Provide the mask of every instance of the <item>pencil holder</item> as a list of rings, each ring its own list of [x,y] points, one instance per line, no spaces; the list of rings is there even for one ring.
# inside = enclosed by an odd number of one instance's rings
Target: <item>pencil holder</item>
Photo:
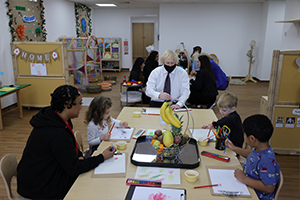
[[[225,140],[227,139],[223,138],[225,139],[220,138],[216,138],[215,149],[220,150],[224,150],[225,148]]]

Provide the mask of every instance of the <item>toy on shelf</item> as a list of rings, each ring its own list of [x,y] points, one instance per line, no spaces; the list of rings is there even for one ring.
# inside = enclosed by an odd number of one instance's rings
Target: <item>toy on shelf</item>
[[[126,81],[126,76],[124,76],[123,81],[123,86],[141,86],[142,84],[142,82],[140,81],[136,81],[132,79],[131,81]]]

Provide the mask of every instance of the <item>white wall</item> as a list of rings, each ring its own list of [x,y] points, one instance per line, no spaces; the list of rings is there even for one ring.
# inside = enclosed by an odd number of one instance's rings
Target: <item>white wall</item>
[[[160,21],[159,25],[160,35],[160,54],[167,49],[175,50],[176,46],[183,40],[186,49],[190,55],[194,46],[198,45],[202,47],[202,51],[208,53],[214,53],[218,56],[220,65],[226,74],[233,76],[245,76],[248,72],[248,57],[245,55],[250,48],[249,42],[254,39],[259,44],[260,27],[262,15],[262,4],[258,3],[209,3],[205,4],[184,4],[176,5],[162,4],[160,7]]]
[[[72,2],[67,1],[63,0],[47,0],[49,1],[44,1],[45,10],[46,28],[48,34],[47,37],[47,41],[50,42],[55,42],[61,35],[65,35],[69,37],[76,37],[75,16],[74,3]]]
[[[282,38],[280,50],[287,49],[300,49],[300,24],[298,23],[284,23],[283,25]],[[286,6],[284,19],[280,19],[276,21],[278,21],[294,19],[300,19],[300,1],[298,0],[287,0],[286,2]]]
[[[132,65],[132,20],[134,21],[136,17],[147,18],[146,22],[153,21],[153,17],[157,24],[157,18],[152,15],[158,15],[158,9],[129,9],[107,8],[100,8],[98,9],[94,9],[94,18],[93,25],[95,32],[95,36],[100,37],[118,37],[122,38],[122,68],[132,69]],[[128,39],[129,54],[124,56],[123,45],[124,39]]]

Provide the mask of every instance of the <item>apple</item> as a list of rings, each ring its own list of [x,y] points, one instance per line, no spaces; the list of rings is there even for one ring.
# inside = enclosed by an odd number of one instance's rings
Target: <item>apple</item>
[[[160,136],[162,135],[162,131],[159,129],[157,130],[155,130],[155,135]]]
[[[157,140],[161,142],[162,145],[163,143],[163,136],[162,135],[158,137]]]
[[[155,142],[154,140],[153,147],[157,149],[161,143],[159,142],[161,141],[156,140]]]
[[[181,141],[182,140],[180,136],[175,136],[174,141],[174,143],[179,144]]]

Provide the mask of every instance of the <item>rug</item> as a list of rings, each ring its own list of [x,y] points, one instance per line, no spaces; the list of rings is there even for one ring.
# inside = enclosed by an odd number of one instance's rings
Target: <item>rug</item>
[[[94,98],[88,97],[83,97],[82,100],[82,106],[89,106],[91,102]]]
[[[231,85],[245,85],[247,84],[240,79],[231,79],[230,82]]]

